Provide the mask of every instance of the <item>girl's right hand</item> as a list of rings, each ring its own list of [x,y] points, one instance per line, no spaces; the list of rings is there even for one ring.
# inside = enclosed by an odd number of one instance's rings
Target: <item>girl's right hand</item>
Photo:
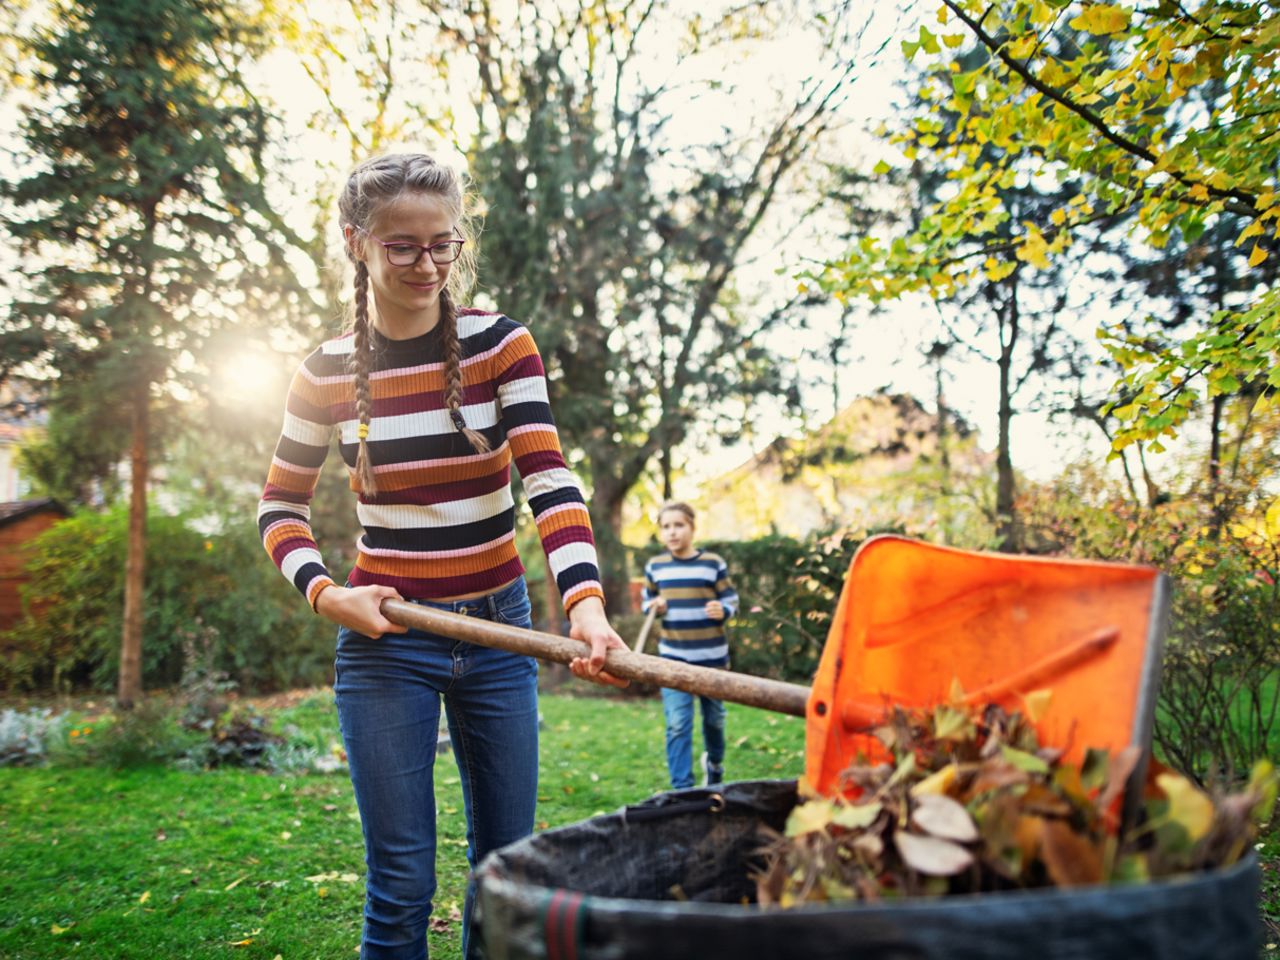
[[[386,633],[405,633],[408,628],[391,622],[379,611],[382,599],[403,599],[392,586],[372,585],[350,588],[335,584],[322,590],[317,598],[316,611],[331,621],[361,634],[375,639]]]
[[[660,596],[655,598],[651,605],[651,609],[660,615],[666,613],[668,604],[665,597]]]

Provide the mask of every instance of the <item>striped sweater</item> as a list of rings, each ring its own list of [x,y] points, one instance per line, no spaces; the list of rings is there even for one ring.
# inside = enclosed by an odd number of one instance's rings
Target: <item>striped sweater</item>
[[[680,559],[667,552],[656,556],[646,564],[642,608],[645,613],[660,595],[666,599],[667,607],[661,622],[659,653],[664,656],[708,666],[727,666],[728,650],[724,624],[738,610],[738,596],[729,579],[725,561],[714,553],[698,550],[691,557]],[[717,599],[724,607],[724,620],[715,620],[705,615],[705,604]]]
[[[409,340],[392,341],[371,330],[374,355],[368,376],[374,405],[367,439],[379,493],[371,497],[360,494],[354,471],[358,446],[354,377],[347,366],[355,339],[351,333],[325,342],[302,362],[290,386],[282,430],[259,507],[258,522],[265,548],[281,571],[311,603],[332,579],[322,560],[310,524],[310,502],[334,432],[357,494],[357,515],[363,530],[355,564],[348,578],[353,586],[380,584],[394,587],[407,599],[434,599],[492,590],[524,573],[514,542],[515,511],[509,472],[514,457],[551,571],[555,578],[566,610],[589,595],[603,598],[589,517],[581,489],[565,463],[549,405],[543,364],[532,337],[523,326],[499,314],[463,309],[457,319],[464,387],[462,411],[468,425],[486,436],[492,451],[478,454],[452,424],[444,398],[443,344],[437,330]]]

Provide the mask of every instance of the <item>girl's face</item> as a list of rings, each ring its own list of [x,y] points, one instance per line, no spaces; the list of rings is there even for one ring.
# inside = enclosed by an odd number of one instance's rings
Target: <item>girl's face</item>
[[[434,326],[438,319],[439,297],[449,276],[452,263],[438,264],[424,251],[415,265],[397,266],[390,263],[383,243],[402,241],[425,246],[458,236],[452,211],[443,199],[432,194],[410,192],[403,195],[382,209],[365,233],[348,227],[347,237],[357,258],[365,262],[368,269],[370,287],[382,331],[388,334],[412,330],[416,335]]]
[[[691,551],[694,531],[693,523],[687,515],[678,510],[669,510],[662,513],[659,518],[659,531],[661,541],[673,555],[681,556]]]

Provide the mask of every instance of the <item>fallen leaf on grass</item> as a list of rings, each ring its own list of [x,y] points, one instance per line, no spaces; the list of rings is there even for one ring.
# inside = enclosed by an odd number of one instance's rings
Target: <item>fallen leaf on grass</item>
[[[305,877],[304,879],[313,883],[331,882],[335,881],[345,883],[354,883],[358,878],[355,873],[340,873],[336,871],[329,871],[331,872],[322,873]]]
[[[149,890],[143,893],[139,898],[138,903],[141,904],[145,904],[150,899],[151,895]]]
[[[236,887],[246,879],[247,879],[248,875],[242,875],[224,887],[224,892],[230,891]]]
[[[74,926],[74,921],[64,926],[55,923],[51,925],[51,933],[55,935],[60,935],[68,931]]]

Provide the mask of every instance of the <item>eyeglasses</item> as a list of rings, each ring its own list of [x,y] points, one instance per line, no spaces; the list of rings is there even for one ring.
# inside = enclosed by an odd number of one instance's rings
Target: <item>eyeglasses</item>
[[[460,238],[441,241],[427,245],[423,245],[406,241],[385,241],[364,230],[369,237],[383,246],[389,264],[399,267],[407,267],[416,265],[425,253],[429,255],[433,263],[440,265],[448,264],[457,260],[466,241]]]

